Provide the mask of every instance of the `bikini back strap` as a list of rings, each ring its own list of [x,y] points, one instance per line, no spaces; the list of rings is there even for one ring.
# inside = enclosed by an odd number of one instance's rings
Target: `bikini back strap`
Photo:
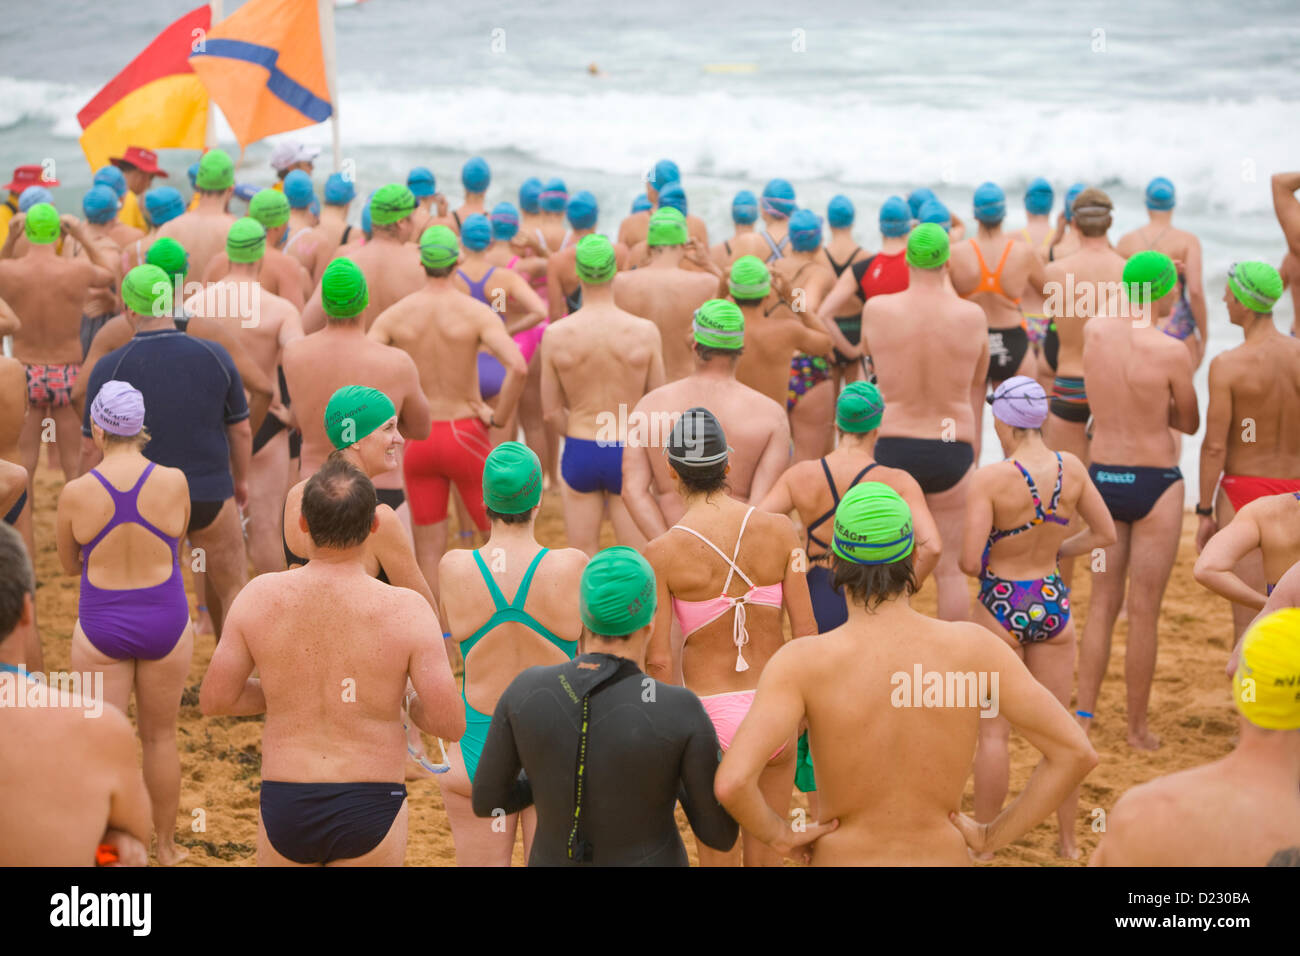
[[[679,524],[673,526],[672,530],[679,530],[689,533],[703,542],[716,552],[722,560],[728,563],[730,569],[722,591],[722,596],[725,596],[731,582],[733,574],[739,574],[751,589],[756,585],[736,566],[734,560],[728,558],[726,554],[704,535],[692,528]],[[737,555],[739,548],[739,538],[737,544]],[[755,509],[751,507],[750,514]],[[743,537],[744,524],[741,533]],[[748,512],[745,520],[748,521]]]

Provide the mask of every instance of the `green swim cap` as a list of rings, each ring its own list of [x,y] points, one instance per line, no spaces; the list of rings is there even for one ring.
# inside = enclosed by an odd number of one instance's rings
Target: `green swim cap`
[[[156,240],[151,244],[146,255],[146,262],[162,269],[173,278],[184,278],[188,271],[188,255],[182,245],[174,239],[169,237],[164,237]]]
[[[646,626],[653,620],[657,599],[655,574],[651,566],[634,548],[623,546],[615,546],[599,551],[589,562],[583,572],[580,584],[580,617],[585,627],[594,634],[615,637],[625,637]]]
[[[1141,305],[1161,298],[1173,289],[1177,281],[1177,274],[1172,258],[1153,249],[1137,253],[1127,260],[1121,277],[1130,302]]]
[[[150,264],[142,264],[129,271],[122,281],[121,286],[122,299],[127,308],[136,314],[147,317],[158,317],[171,314],[173,302],[173,285],[171,277],[158,266]]]
[[[256,219],[245,217],[234,222],[227,233],[226,249],[229,260],[233,263],[252,263],[261,259],[264,255],[266,243],[266,231]]]
[[[499,514],[521,514],[538,505],[542,494],[542,472],[539,458],[529,447],[517,441],[506,441],[494,448],[485,461],[482,481],[484,501],[487,508]]]
[[[361,314],[369,304],[368,289],[364,274],[354,261],[344,256],[330,262],[322,276],[321,285],[321,295],[322,307],[329,319],[351,319]]]
[[[844,495],[835,511],[832,549],[837,556],[851,563],[862,565],[876,565],[894,563],[905,558],[912,553],[914,542],[910,508],[901,496],[889,486],[879,482],[867,481],[854,486]]]
[[[578,242],[575,252],[575,271],[582,282],[590,284],[602,284],[612,279],[617,271],[617,262],[614,247],[607,238],[598,234],[590,234]]]
[[[1228,285],[1237,301],[1250,310],[1261,313],[1271,313],[1275,304],[1283,293],[1283,284],[1279,273],[1269,264],[1259,261],[1249,261],[1232,265],[1228,274]]]
[[[771,287],[770,271],[762,260],[752,254],[738,258],[732,265],[729,277],[729,289],[732,296],[739,299],[761,299],[767,296]]]
[[[909,265],[923,269],[937,269],[948,261],[950,252],[948,233],[936,223],[922,223],[912,230],[907,243],[906,260]]]
[[[412,213],[416,205],[415,197],[408,187],[402,184],[392,183],[382,187],[375,192],[370,202],[371,222],[375,225],[389,225],[400,221]]]
[[[330,398],[324,416],[324,425],[330,442],[338,449],[346,448],[368,436],[397,414],[395,406],[386,394],[372,387],[356,386],[347,386],[337,390]]]
[[[738,350],[744,347],[744,315],[735,303],[721,299],[710,299],[699,307],[694,314],[692,328],[695,342],[706,347],[730,350]]]
[[[837,402],[836,409],[836,422],[839,429],[849,433],[867,433],[879,427],[885,407],[884,399],[876,385],[863,381],[855,381],[845,386]]]
[[[678,210],[672,207],[660,207],[650,217],[646,243],[649,247],[683,245],[688,241],[688,232],[684,215]]]
[[[445,268],[455,264],[458,260],[460,251],[459,242],[454,232],[446,226],[436,225],[426,229],[420,238],[419,245],[421,261],[424,266],[432,269]]]
[[[283,192],[267,187],[255,194],[249,204],[248,211],[249,216],[256,220],[267,230],[276,228],[287,223],[290,217],[290,202]]]
[[[211,149],[200,158],[194,186],[200,190],[216,192],[231,188],[234,183],[234,164],[228,153],[220,149]]]
[[[40,245],[52,244],[58,240],[61,230],[59,214],[56,208],[49,203],[37,203],[27,211],[24,226],[26,237],[29,243]]]

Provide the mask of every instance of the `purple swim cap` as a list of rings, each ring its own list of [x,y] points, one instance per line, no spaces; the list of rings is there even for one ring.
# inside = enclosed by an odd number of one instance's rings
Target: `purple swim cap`
[[[1008,425],[1018,428],[1040,428],[1048,413],[1048,400],[1043,388],[1036,380],[1027,376],[1015,376],[1002,382],[987,400],[991,406],[994,417]]]
[[[139,434],[144,425],[145,411],[142,393],[126,382],[109,379],[101,388],[95,397],[91,407],[91,420],[105,431],[114,435],[130,437]]]

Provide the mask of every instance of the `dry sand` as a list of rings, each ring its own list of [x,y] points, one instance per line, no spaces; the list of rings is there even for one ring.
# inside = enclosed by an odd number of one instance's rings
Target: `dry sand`
[[[1193,579],[1195,517],[1185,517],[1178,559],[1164,600],[1157,667],[1151,698],[1151,728],[1162,739],[1161,749],[1153,753],[1130,750],[1125,739],[1123,671],[1126,625],[1121,617],[1092,735],[1101,762],[1083,783],[1079,809],[1079,831],[1084,863],[1101,836],[1092,830],[1095,807],[1109,812],[1124,791],[1151,778],[1218,759],[1231,749],[1237,728],[1224,669],[1233,629],[1227,602],[1203,590]],[[214,648],[211,635],[198,638],[180,717],[178,737],[183,773],[177,839],[191,850],[185,865],[254,865],[260,776],[261,718],[204,718],[197,709],[198,686]],[[55,550],[54,511],[62,476],[43,465],[37,476],[37,605],[47,670],[68,670],[70,637],[77,611],[77,579],[62,573]],[[454,849],[436,781],[424,780],[408,783],[410,807],[407,865],[454,865]],[[1055,817],[998,854],[992,865],[1079,865],[1056,857]],[[547,492],[538,524],[538,537],[543,544],[556,547],[565,545],[559,493]],[[1011,798],[1020,791],[1033,768],[1036,754],[1023,739],[1011,735]],[[1089,575],[1080,574],[1071,598],[1079,634],[1088,605]],[[935,587],[929,582],[914,601],[923,612],[935,613]],[[677,819],[694,863],[694,843],[679,808]],[[193,833],[196,809],[202,809],[206,831]],[[963,809],[972,813],[971,786],[968,782]],[[516,844],[515,863],[523,863],[522,847]],[[603,544],[614,544],[607,524]],[[796,805],[807,805],[796,793]]]

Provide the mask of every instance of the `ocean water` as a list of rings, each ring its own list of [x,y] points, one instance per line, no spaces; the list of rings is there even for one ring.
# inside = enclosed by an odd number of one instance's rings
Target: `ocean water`
[[[354,163],[361,193],[404,175],[413,164],[428,165],[453,203],[460,199],[459,167],[471,155],[483,155],[494,169],[488,200],[514,199],[525,176],[562,176],[571,191],[590,189],[600,202],[602,229],[615,231],[653,161],[668,156],[679,164],[691,207],[718,238],[730,233],[729,199],[740,187],[758,190],[773,175],[793,181],[800,204],[822,211],[831,195],[845,193],[858,205],[857,238],[869,248],[878,240],[875,217],[883,199],[926,184],[965,219],[975,185],[992,178],[1008,190],[1010,228],[1024,224],[1019,198],[1030,179],[1046,175],[1061,195],[1076,179],[1106,189],[1116,204],[1114,238],[1146,221],[1140,195],[1150,177],[1167,175],[1178,187],[1177,224],[1202,238],[1213,354],[1240,341],[1220,299],[1228,265],[1247,257],[1279,262],[1285,246],[1272,212],[1269,175],[1300,165],[1300,5],[1284,0],[1242,0],[1230,6],[1156,0],[1068,6],[1039,0],[981,10],[954,0],[937,0],[915,10],[824,0],[804,11],[771,1],[710,5],[664,0],[648,6],[574,0],[543,5],[497,2],[450,6],[419,0],[372,0],[336,11],[342,157]],[[194,6],[193,0],[142,0],[128,5],[85,0],[8,8],[0,46],[0,169],[53,158],[61,181],[55,201],[75,210],[91,175],[77,142],[76,112],[165,25]],[[238,170],[240,180],[270,182],[269,141],[249,146]],[[330,170],[330,130],[322,126],[290,134],[325,148],[317,172]],[[181,181],[194,153],[164,154],[164,163]],[[1185,441],[1183,471],[1194,476],[1199,440]],[[1278,308],[1278,325],[1290,327],[1290,296]],[[238,151],[228,127],[220,122],[221,145]],[[1208,360],[1197,375],[1202,397]]]

